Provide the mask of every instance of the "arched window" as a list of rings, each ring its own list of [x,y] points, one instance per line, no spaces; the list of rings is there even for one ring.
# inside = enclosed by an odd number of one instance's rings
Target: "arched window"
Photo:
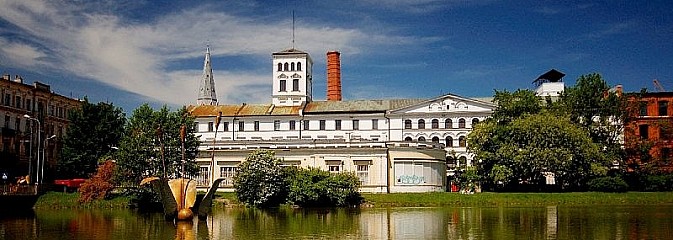
[[[422,119],[421,118],[418,122],[418,129],[425,129],[425,121]]]
[[[453,138],[451,136],[447,136],[445,139],[446,143],[444,144],[448,147],[453,147]]]
[[[445,122],[445,127],[446,129],[450,129],[453,128],[452,121],[451,119],[446,119]]]
[[[472,121],[472,126],[470,127],[474,128],[476,124],[477,125],[479,123],[479,119],[477,118],[473,118]]]
[[[291,71],[295,71],[295,64],[293,61],[290,66],[291,66],[290,69],[291,67]]]
[[[284,71],[288,71],[289,69],[289,64],[288,63],[284,63]]]
[[[277,71],[282,71],[282,63],[278,63],[277,66]]]
[[[461,156],[459,159],[459,164],[460,166],[467,165],[467,158],[465,156]]]
[[[465,136],[461,136],[460,138],[459,136],[459,147],[466,147],[466,138]]]
[[[425,138],[421,136],[421,137],[418,138],[418,142],[424,142],[427,140]]]
[[[439,143],[439,138],[435,136],[435,137],[432,138],[432,142],[435,143]]]
[[[431,123],[432,125],[432,129],[438,129],[439,127],[439,123],[438,119],[433,119]]]
[[[302,71],[302,67],[301,62],[297,62],[297,71]]]
[[[405,120],[404,128],[407,129],[411,129],[412,127],[412,121],[410,120]]]
[[[407,137],[406,136],[405,141],[409,142],[413,140],[412,139],[411,137]]]
[[[459,128],[465,128],[465,120],[464,118],[460,118],[459,121]]]

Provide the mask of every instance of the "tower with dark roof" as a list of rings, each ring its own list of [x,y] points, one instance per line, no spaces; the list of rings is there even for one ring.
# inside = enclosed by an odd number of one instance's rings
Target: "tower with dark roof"
[[[213,76],[211,62],[209,46],[205,54],[204,67],[202,77],[200,83],[199,93],[197,101],[197,105],[217,105],[217,100],[215,88],[215,84]]]

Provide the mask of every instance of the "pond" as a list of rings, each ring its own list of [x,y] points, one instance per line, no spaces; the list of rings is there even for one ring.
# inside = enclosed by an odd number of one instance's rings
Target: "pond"
[[[206,220],[175,224],[164,220],[162,213],[140,213],[130,210],[101,211],[39,210],[29,214],[0,216],[0,239],[667,239],[673,236],[673,205],[656,206],[646,205],[623,206],[608,206],[489,207],[419,208],[311,209],[291,209],[261,210],[237,208],[228,208],[214,211]]]

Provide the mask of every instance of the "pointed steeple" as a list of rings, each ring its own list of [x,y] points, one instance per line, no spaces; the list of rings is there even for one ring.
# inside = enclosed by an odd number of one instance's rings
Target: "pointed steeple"
[[[209,46],[207,46],[207,50],[205,54],[204,67],[202,77],[200,84],[199,93],[197,101],[197,105],[217,105],[217,99],[215,89],[215,84],[212,71]]]

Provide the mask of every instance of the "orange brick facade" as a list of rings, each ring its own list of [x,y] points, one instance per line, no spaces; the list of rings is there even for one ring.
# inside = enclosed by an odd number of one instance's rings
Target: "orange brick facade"
[[[628,119],[625,123],[624,132],[625,148],[627,152],[627,170],[632,171],[639,169],[649,168],[667,172],[673,172],[673,92],[659,92],[655,93],[645,93],[639,96],[635,93],[629,97],[629,115]]]

